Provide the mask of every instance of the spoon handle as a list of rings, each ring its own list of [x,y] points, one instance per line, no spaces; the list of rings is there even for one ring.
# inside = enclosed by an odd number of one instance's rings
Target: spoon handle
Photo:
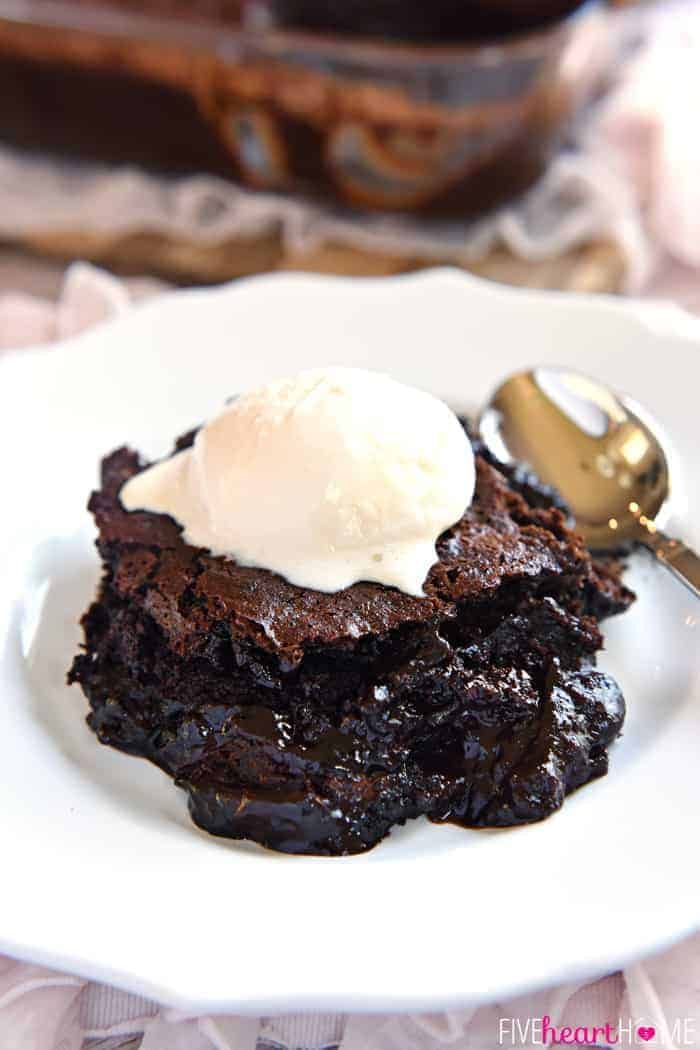
[[[642,541],[646,547],[652,551],[659,562],[663,564],[679,579],[684,583],[695,596],[700,598],[700,557],[681,541],[672,538],[657,530],[644,536]]]

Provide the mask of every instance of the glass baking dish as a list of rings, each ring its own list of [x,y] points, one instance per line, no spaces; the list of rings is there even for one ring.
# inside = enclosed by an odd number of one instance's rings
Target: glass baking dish
[[[78,68],[119,75],[173,89],[190,96],[226,151],[232,174],[245,183],[260,188],[322,194],[362,208],[474,216],[520,193],[541,174],[574,115],[595,88],[607,26],[603,3],[590,0],[574,13],[537,30],[492,41],[456,46],[405,44],[372,39],[276,29],[257,17],[245,23],[235,17],[236,0],[228,0],[231,18],[191,18],[179,0],[151,0],[151,13],[109,0],[0,0],[0,55],[58,69]]]

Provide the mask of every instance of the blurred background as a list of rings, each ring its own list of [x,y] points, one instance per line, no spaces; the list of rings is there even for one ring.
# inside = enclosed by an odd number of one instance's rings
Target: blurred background
[[[435,264],[455,265],[510,284],[665,297],[700,310],[700,151],[695,114],[700,97],[700,3],[696,0],[619,3],[591,0],[0,0],[0,346],[54,339],[136,298],[170,285],[214,283],[254,273],[290,268],[352,275],[397,273]],[[76,259],[98,264],[107,274],[72,264]]]

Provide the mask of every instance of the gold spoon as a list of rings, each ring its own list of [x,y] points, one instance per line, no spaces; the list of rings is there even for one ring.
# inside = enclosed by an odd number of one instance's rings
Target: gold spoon
[[[683,543],[664,534],[656,523],[668,503],[670,483],[668,462],[660,439],[640,416],[642,410],[612,393],[607,387],[584,375],[563,369],[539,368],[508,377],[492,396],[479,421],[480,436],[491,453],[502,462],[522,461],[528,464],[543,481],[556,487],[568,505],[586,544],[593,550],[609,549],[631,542],[644,545],[696,595],[700,598],[700,558]]]

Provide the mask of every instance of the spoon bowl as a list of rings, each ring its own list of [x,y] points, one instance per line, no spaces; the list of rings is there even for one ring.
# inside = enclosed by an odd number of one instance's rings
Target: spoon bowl
[[[510,376],[496,389],[479,420],[479,434],[490,452],[501,462],[526,462],[543,481],[555,487],[566,502],[587,545],[594,550],[608,550],[627,543],[641,543],[653,550],[696,594],[700,593],[700,560],[685,545],[664,535],[658,528],[669,500],[671,482],[668,461],[661,439],[640,415],[643,411],[592,378],[566,369],[537,368]]]

